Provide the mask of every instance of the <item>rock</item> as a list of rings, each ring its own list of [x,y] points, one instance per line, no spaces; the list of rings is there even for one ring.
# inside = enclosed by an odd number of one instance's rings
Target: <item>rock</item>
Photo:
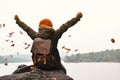
[[[22,65],[18,66],[18,68],[12,73],[14,74],[3,76],[0,77],[0,80],[74,80],[72,78],[67,75],[61,70],[53,70],[49,71],[51,70],[47,71],[38,69],[32,70],[31,71],[30,66]]]

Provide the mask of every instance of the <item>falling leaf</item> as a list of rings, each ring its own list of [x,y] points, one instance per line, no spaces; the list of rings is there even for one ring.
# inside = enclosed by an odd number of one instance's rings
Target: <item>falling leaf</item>
[[[7,62],[3,64],[6,66],[9,64]]]
[[[29,48],[31,44],[29,44],[25,42],[24,44],[26,45],[25,49],[28,49]]]
[[[19,55],[19,52],[17,52],[17,55]]]
[[[111,42],[114,43],[115,43],[115,39],[113,38],[111,38]]]
[[[70,50],[71,52],[71,49],[69,48],[63,48],[68,51],[67,52],[68,54]]]
[[[13,43],[13,40],[10,42]]]
[[[29,47],[27,48],[29,48],[31,44],[26,45]]]
[[[61,48],[67,50],[67,53],[72,50],[69,48],[67,48],[64,46]]]
[[[27,43],[23,43],[26,45],[27,45]]]
[[[68,35],[68,37],[71,37],[71,35]]]
[[[6,58],[5,61],[4,65],[7,66],[8,64],[8,62]]]
[[[64,49],[66,47],[64,46],[61,48]]]
[[[77,49],[74,51],[77,52],[79,50]]]
[[[7,37],[13,37],[11,36],[15,33],[13,32],[9,33],[9,36]]]
[[[64,48],[65,50],[70,51],[72,49],[68,48]]]
[[[24,48],[26,49],[30,48],[28,47],[28,46]]]
[[[0,28],[5,27],[5,24],[0,24]]]
[[[20,31],[19,30],[20,34],[24,34],[22,33],[24,32]]]
[[[29,47],[31,44],[28,44]]]
[[[12,47],[16,45],[14,44],[11,45]]]
[[[5,24],[3,24],[3,27],[5,27]]]
[[[10,40],[8,39],[4,40],[7,42]]]

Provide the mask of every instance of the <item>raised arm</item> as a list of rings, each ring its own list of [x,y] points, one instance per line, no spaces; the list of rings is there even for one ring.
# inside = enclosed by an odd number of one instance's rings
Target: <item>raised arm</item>
[[[83,16],[82,13],[78,12],[76,16],[70,20],[66,22],[66,23],[61,25],[59,29],[56,30],[56,37],[59,38],[61,37],[64,32],[68,30],[68,28],[70,28],[71,27],[79,21],[81,20],[79,19]]]
[[[16,20],[16,24],[18,24],[20,28],[21,27],[26,33],[27,31],[27,34],[32,38],[30,39],[34,39],[37,35],[37,32],[36,32],[30,28],[30,27],[20,20],[18,16],[16,14],[14,18]]]

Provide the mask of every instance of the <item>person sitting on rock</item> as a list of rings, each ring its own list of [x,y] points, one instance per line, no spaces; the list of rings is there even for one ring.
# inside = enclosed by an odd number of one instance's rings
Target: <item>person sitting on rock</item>
[[[17,15],[15,15],[14,19],[16,20],[16,24],[17,24],[29,35],[32,40],[36,40],[34,39],[39,38],[44,40],[48,39],[51,40],[50,49],[49,53],[53,56],[51,57],[53,61],[53,67],[49,68],[49,66],[46,67],[41,65],[37,64],[38,65],[37,68],[45,70],[49,69],[54,70],[54,69],[57,70],[63,70],[63,71],[66,75],[66,70],[63,65],[62,66],[61,60],[58,49],[57,50],[57,45],[59,40],[64,32],[68,30],[68,28],[69,28],[71,27],[79,21],[80,21],[81,16],[82,18],[82,13],[80,12],[78,12],[76,16],[70,20],[60,26],[60,28],[56,30],[53,29],[53,25],[50,19],[44,19],[40,21],[39,25],[38,32],[37,32],[32,29],[27,25],[23,22],[21,21]],[[32,56],[32,60],[34,57],[34,53]]]

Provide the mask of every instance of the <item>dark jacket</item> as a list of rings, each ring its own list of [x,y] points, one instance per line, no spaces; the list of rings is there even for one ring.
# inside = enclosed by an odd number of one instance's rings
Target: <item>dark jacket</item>
[[[39,28],[39,32],[36,32],[28,26],[23,22],[19,20],[20,21],[16,21],[16,22],[23,30],[27,32],[27,33],[31,38],[33,40],[38,37],[45,39],[51,39],[51,45],[50,54],[52,54],[55,58],[56,63],[58,67],[61,67],[62,66],[61,61],[59,54],[59,52],[57,48],[58,41],[61,37],[64,32],[68,30],[67,29],[71,27],[75,24],[81,19],[79,18],[76,17],[72,18],[72,19],[68,21],[64,24],[61,25],[60,28],[55,31],[53,28],[49,27],[41,27]]]

